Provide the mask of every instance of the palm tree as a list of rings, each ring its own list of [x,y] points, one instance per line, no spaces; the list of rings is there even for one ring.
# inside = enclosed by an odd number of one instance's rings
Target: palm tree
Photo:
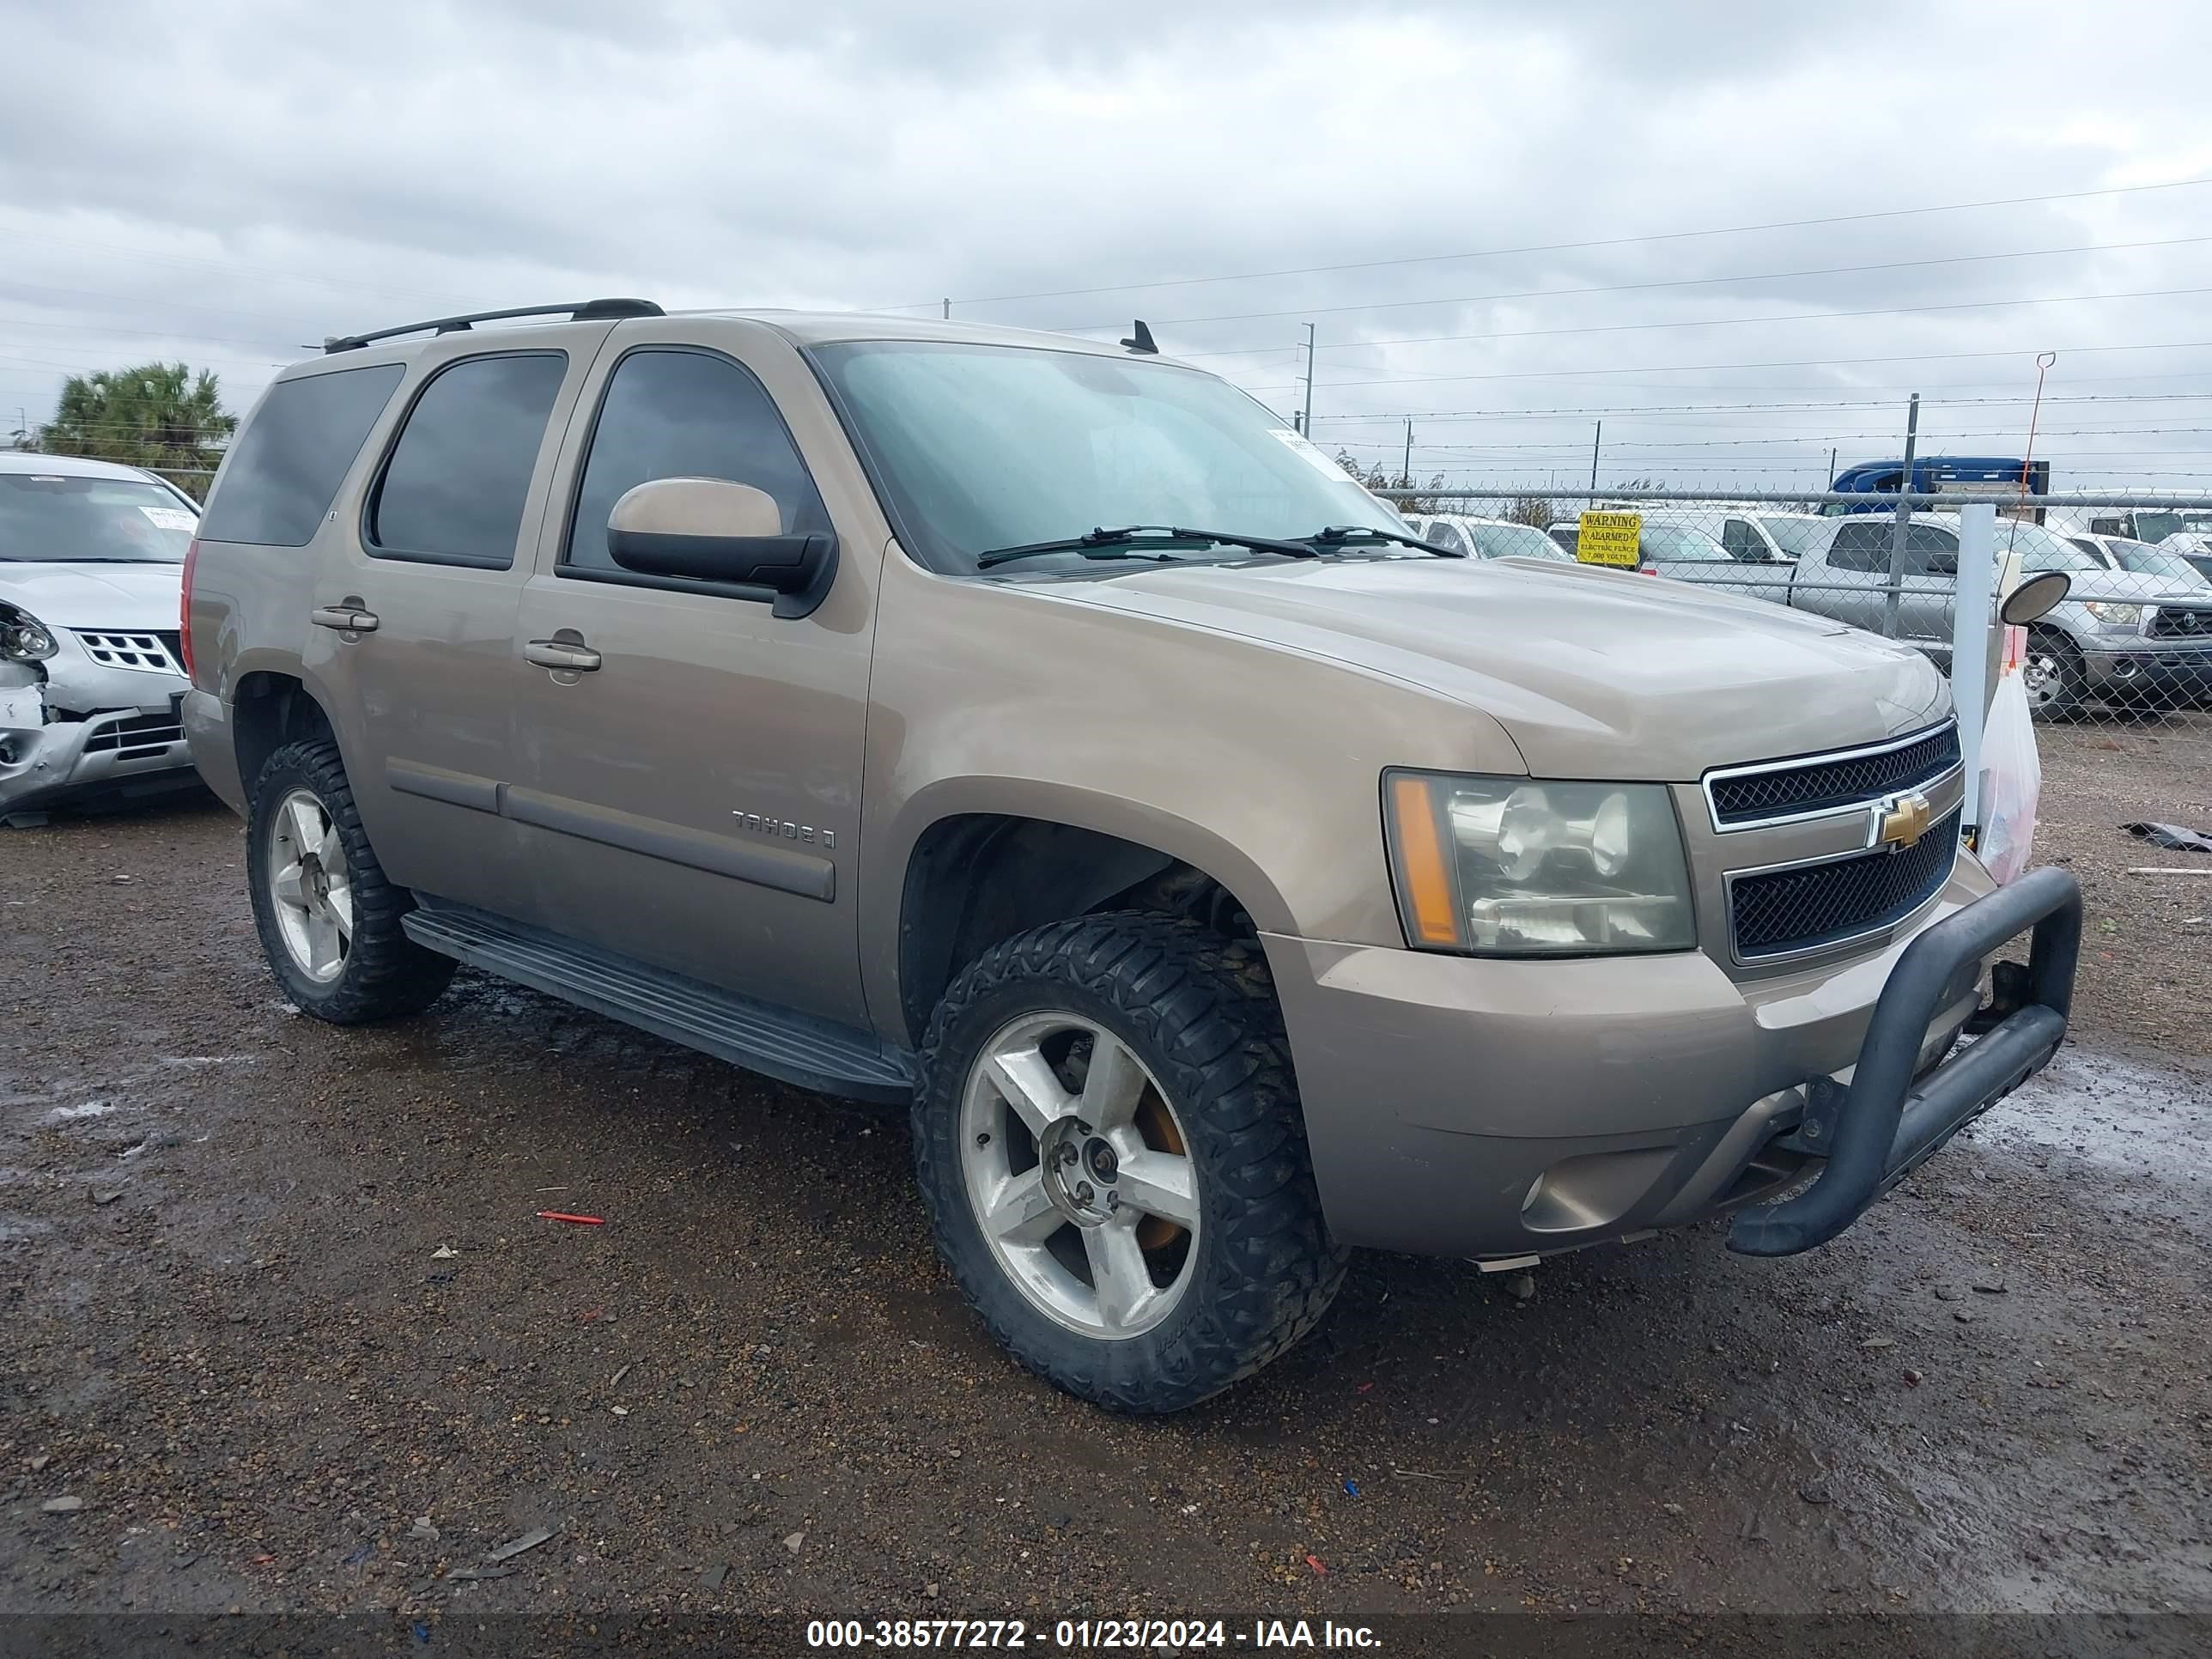
[[[70,378],[64,384],[53,419],[39,428],[38,447],[41,452],[112,460],[160,471],[196,497],[203,496],[225,444],[236,429],[237,416],[222,410],[216,377],[206,370],[192,373],[185,363],[155,363]]]

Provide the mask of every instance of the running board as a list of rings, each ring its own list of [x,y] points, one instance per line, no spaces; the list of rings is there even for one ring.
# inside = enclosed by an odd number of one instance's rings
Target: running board
[[[402,923],[410,938],[431,951],[767,1076],[823,1094],[902,1106],[911,1101],[915,1082],[912,1058],[853,1028],[772,1006],[469,908],[441,906],[410,911]]]

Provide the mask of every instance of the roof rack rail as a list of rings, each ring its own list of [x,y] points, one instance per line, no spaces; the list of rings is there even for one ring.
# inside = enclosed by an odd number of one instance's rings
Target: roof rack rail
[[[571,320],[582,321],[664,316],[663,307],[653,301],[634,298],[603,298],[579,302],[484,311],[426,320],[355,335],[327,337],[323,348],[326,354],[359,349],[374,342],[427,331],[441,334],[468,331],[477,322],[566,314]]]

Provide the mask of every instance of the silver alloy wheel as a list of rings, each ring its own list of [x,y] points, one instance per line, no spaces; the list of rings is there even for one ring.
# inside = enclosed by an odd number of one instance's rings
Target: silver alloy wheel
[[[1127,1045],[1096,1023],[1070,1012],[1046,1012],[1024,1016],[1004,1026],[982,1047],[963,1089],[959,1129],[964,1187],[983,1237],[1002,1269],[1034,1306],[1085,1337],[1132,1338],[1159,1324],[1176,1307],[1195,1271],[1200,1218],[1196,1175],[1182,1125],[1157,1079]]]
[[[279,932],[296,966],[318,983],[335,980],[343,969],[355,926],[349,866],[332,819],[319,798],[310,789],[295,788],[276,807],[268,844],[266,879]]]
[[[2064,681],[2063,669],[2054,652],[2047,648],[2032,647],[2022,665],[2023,684],[2030,707],[2036,709],[2046,708],[2062,700]]]

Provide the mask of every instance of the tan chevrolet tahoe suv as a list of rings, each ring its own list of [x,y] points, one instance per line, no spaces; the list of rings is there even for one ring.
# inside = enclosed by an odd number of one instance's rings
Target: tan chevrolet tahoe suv
[[[1767,1256],[1816,1246],[2053,1052],[2065,1025],[2080,915],[2071,878],[2047,870],[1999,891],[1961,843],[1961,755],[1946,684],[1922,654],[1821,618],[1589,566],[1456,557],[1427,545],[1297,433],[1222,380],[1124,344],[853,314],[665,314],[646,301],[604,301],[342,337],[276,380],[228,453],[187,566],[184,720],[200,772],[247,821],[251,900],[273,975],[301,1009],[342,1024],[422,1011],[463,962],[781,1079],[910,1109],[916,1171],[941,1252],[993,1334],[1026,1365],[1080,1396],[1126,1411],[1167,1411],[1204,1398],[1279,1355],[1322,1317],[1353,1246],[1467,1256],[1489,1267],[1729,1213],[1734,1249]],[[1989,969],[2005,942],[2033,931],[2027,964]]]

